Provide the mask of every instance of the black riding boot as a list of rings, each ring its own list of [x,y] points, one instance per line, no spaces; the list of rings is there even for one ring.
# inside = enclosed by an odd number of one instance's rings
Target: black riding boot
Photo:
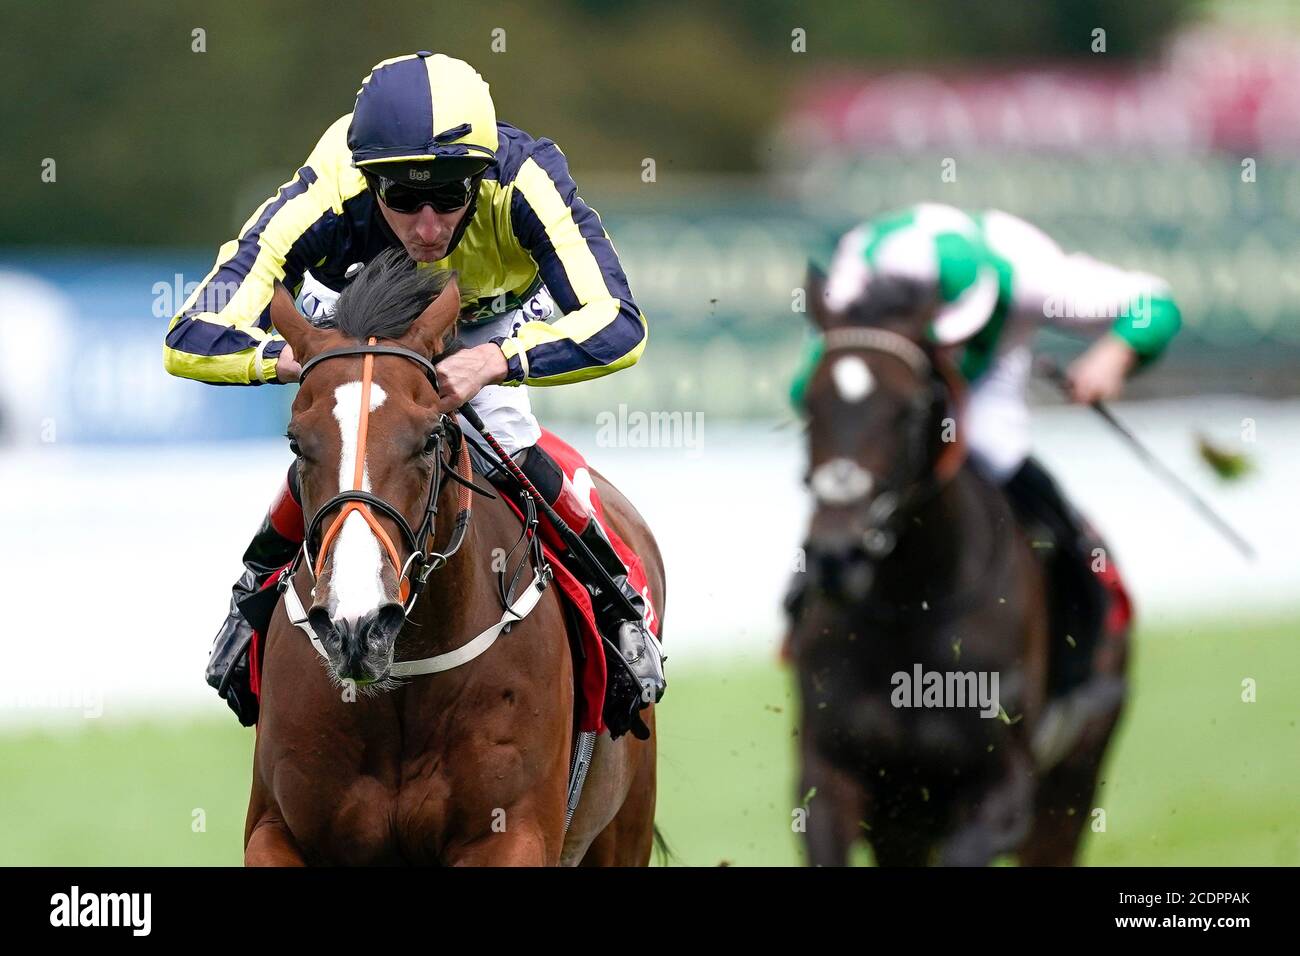
[[[613,633],[612,640],[636,684],[635,691],[638,698],[634,708],[630,707],[614,721],[620,727],[632,721],[636,712],[646,705],[659,702],[666,688],[662,649],[645,624],[646,605],[644,597],[630,585],[626,566],[617,554],[599,522],[592,519],[579,537],[610,577],[624,598],[636,611],[636,617],[632,618],[623,602],[605,594],[602,585],[591,580],[591,574],[578,571],[580,562],[570,560],[566,562],[593,595],[593,605],[602,631],[607,637]],[[634,733],[643,726],[637,717],[633,726]]]
[[[290,467],[287,485],[263,519],[243,558],[245,570],[233,588],[228,616],[215,637],[205,674],[208,684],[218,690],[243,726],[251,726],[257,722],[258,704],[250,688],[249,647],[255,629],[264,634],[278,595],[260,590],[266,581],[293,559],[301,544],[276,529],[276,518],[285,526],[284,512],[289,512],[289,525],[302,523],[295,467]]]
[[[631,617],[627,608],[572,552],[559,533],[543,522],[543,533],[566,566],[591,592],[599,628],[607,643],[608,676],[604,718],[613,738],[630,730],[642,740],[650,734],[638,714],[641,709],[660,700],[666,688],[662,648],[646,626],[646,599],[629,584],[627,569],[598,522],[586,511],[586,505],[558,465],[540,446],[534,446],[514,456],[521,469],[563,521],[578,536],[637,614]],[[510,480],[495,476],[494,482],[508,484]]]
[[[1109,598],[1107,591],[1092,570],[1093,548],[1099,546],[1080,515],[1065,499],[1055,481],[1040,464],[1029,458],[1004,486],[1021,525],[1041,555],[1043,546],[1049,548],[1045,562],[1050,599],[1051,645],[1049,656],[1049,695],[1062,698],[1091,679],[1094,652],[1099,643]]]

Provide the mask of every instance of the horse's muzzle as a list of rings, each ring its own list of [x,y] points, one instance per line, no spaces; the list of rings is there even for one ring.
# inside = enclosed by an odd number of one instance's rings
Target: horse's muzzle
[[[390,674],[394,645],[405,619],[402,605],[390,601],[356,619],[331,619],[325,607],[316,605],[308,614],[309,620],[328,656],[332,668],[339,679],[352,681],[361,686],[383,680]]]
[[[864,601],[870,594],[875,581],[875,561],[858,540],[841,537],[834,540],[810,542],[806,549],[807,572],[816,588],[832,599],[851,604]]]

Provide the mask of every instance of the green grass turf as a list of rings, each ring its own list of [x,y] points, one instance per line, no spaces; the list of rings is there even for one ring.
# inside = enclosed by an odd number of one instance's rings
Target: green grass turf
[[[1136,643],[1135,692],[1104,775],[1106,783],[1096,804],[1106,810],[1106,831],[1087,836],[1084,862],[1105,865],[1300,865],[1300,738],[1300,647],[1295,620],[1270,624],[1173,626],[1142,635]],[[82,730],[0,734],[0,863],[28,865],[238,864],[253,737],[220,710],[208,718],[167,723],[157,720],[125,725],[87,721]],[[794,794],[794,699],[788,676],[772,661],[750,658],[741,664],[679,667],[660,713],[659,823],[680,863],[695,865],[790,865],[800,862],[799,843],[790,828]],[[1240,701],[1245,677],[1257,681],[1257,703]]]

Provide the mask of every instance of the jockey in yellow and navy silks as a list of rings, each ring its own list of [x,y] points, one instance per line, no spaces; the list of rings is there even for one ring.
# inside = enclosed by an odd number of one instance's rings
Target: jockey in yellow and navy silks
[[[527,301],[543,284],[563,316],[555,322],[532,321],[496,341],[507,363],[504,384],[556,385],[597,377],[635,364],[646,343],[646,322],[632,296],[618,256],[595,211],[580,198],[561,149],[548,139],[536,139],[497,118],[485,82],[463,61],[424,53],[388,60],[376,66],[363,85],[355,113],[342,116],[325,133],[298,172],[248,220],[237,238],[221,246],[214,269],[173,319],[164,344],[164,364],[172,374],[211,383],[244,385],[278,381],[278,359],[286,345],[269,326],[269,302],[276,279],[297,293],[306,274],[338,292],[350,267],[402,242],[413,259],[457,270],[464,310],[483,317]],[[366,178],[402,166],[405,161],[487,166],[475,175],[469,210],[443,247],[423,236],[396,236]],[[368,97],[382,99],[368,110]]]
[[[291,179],[250,217],[236,238],[221,247],[212,270],[171,322],[164,343],[164,365],[174,375],[214,384],[253,385],[296,382],[301,369],[288,344],[271,328],[269,305],[278,281],[297,294],[310,315],[325,318],[348,281],[381,252],[401,247],[415,263],[457,271],[462,305],[456,336],[464,347],[437,362],[441,412],[452,413],[468,403],[638,610],[645,599],[627,584],[627,569],[559,467],[537,443],[541,432],[523,385],[553,386],[599,377],[635,364],[647,342],[647,323],[634,300],[618,256],[596,212],[579,196],[562,151],[552,142],[498,121],[488,85],[469,63],[424,51],[383,61],[363,80],[353,111],[332,124]],[[234,588],[230,614],[215,641],[207,677],[246,725],[256,720],[245,651],[252,631],[238,605],[293,556],[301,542],[302,516],[294,466],[288,480],[244,556],[246,571]],[[601,627],[621,652],[636,689],[626,700],[606,701],[606,722],[614,735],[645,730],[635,711],[659,699],[665,687],[660,650],[641,620],[629,620],[614,600]],[[572,569],[582,581],[595,576],[576,564]]]

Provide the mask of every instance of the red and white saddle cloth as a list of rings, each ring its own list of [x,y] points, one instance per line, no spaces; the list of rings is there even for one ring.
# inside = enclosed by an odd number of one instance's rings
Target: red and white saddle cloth
[[[567,616],[576,623],[576,633],[570,635],[575,678],[575,727],[579,732],[604,730],[602,715],[607,677],[605,655],[590,596],[586,588],[561,562],[548,545],[542,547],[553,572],[553,582],[573,613]],[[550,431],[543,429],[539,443],[554,459],[587,502],[588,509],[600,523],[617,553],[629,570],[629,583],[644,597],[647,610],[646,626],[655,636],[659,637],[659,617],[643,563],[607,521],[604,509],[585,460],[579,452]],[[250,682],[253,693],[260,698],[260,675],[264,642],[261,635],[255,633],[250,651]],[[504,499],[523,521],[522,514],[508,497]],[[276,573],[263,587],[274,587],[279,577]]]

